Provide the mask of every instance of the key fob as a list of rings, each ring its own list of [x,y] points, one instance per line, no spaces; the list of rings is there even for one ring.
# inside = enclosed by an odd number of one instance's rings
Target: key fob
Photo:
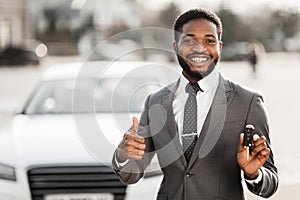
[[[245,126],[244,133],[244,137],[243,146],[248,147],[254,146],[253,145],[253,137],[255,130],[254,126],[250,124],[249,124]]]

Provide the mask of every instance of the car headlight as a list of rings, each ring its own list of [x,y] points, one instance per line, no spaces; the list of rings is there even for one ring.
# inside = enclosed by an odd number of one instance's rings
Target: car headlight
[[[0,179],[15,181],[16,181],[16,179],[15,168],[11,166],[3,164],[0,163]]]

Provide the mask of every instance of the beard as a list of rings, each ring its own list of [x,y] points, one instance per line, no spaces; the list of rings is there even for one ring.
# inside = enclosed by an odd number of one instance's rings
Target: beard
[[[177,59],[179,64],[185,73],[191,78],[195,80],[200,80],[206,76],[211,73],[217,64],[219,60],[219,57],[218,57],[215,59],[213,61],[209,66],[207,71],[203,72],[197,71],[192,71],[191,68],[185,59],[177,53]]]

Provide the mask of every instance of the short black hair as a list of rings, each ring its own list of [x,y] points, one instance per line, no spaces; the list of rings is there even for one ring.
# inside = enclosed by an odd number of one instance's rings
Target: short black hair
[[[198,19],[205,19],[215,24],[217,28],[218,39],[221,40],[222,36],[222,29],[223,31],[221,19],[213,12],[207,9],[203,8],[194,8],[196,9],[191,9],[179,15],[176,19],[173,26],[174,34],[175,41],[178,42],[179,38],[179,34],[177,33],[182,33],[182,29],[185,24],[193,20]]]

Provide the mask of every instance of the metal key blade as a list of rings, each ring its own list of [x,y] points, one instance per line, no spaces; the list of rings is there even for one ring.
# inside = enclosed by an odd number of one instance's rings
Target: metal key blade
[[[249,160],[249,147],[247,145],[246,150],[246,160]]]

